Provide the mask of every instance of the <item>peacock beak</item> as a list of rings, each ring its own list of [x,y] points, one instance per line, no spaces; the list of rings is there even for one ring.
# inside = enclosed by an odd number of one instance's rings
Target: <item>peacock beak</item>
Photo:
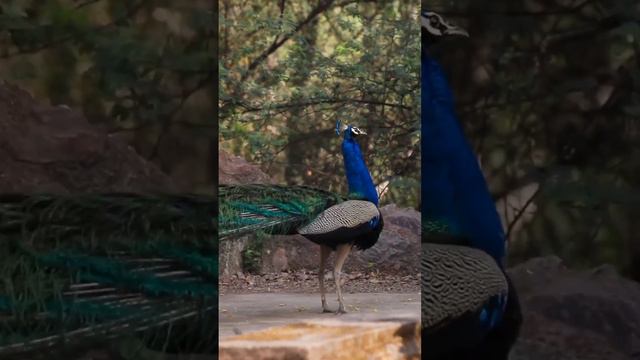
[[[337,120],[336,122],[335,131],[338,136],[340,136],[342,132],[344,132],[348,127],[348,125],[344,124],[342,124],[340,120]]]

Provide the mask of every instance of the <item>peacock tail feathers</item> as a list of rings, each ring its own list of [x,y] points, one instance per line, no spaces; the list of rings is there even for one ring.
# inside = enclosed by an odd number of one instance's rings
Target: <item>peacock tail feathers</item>
[[[346,199],[331,192],[304,186],[289,186],[258,184],[250,185],[222,185],[219,189],[219,235],[221,239],[234,236],[261,231],[274,234],[279,233],[286,234],[306,224],[327,208]]]
[[[0,195],[0,231],[3,235],[20,233],[31,238],[34,246],[41,249],[55,248],[59,245],[99,248],[112,248],[114,244],[124,243],[126,247],[131,246],[130,238],[144,238],[146,243],[151,243],[168,238],[179,243],[217,249],[217,240],[201,236],[205,233],[209,235],[215,223],[213,215],[216,211],[215,198],[197,195],[156,195],[118,194],[52,195]]]
[[[0,250],[2,257],[0,269],[4,281],[0,282],[0,357],[44,353],[43,349],[60,349],[86,345],[129,334],[143,339],[149,346],[170,351],[212,352],[217,334],[215,314],[217,300],[218,245],[214,226],[216,199],[200,196],[112,194],[88,195],[0,195]]]

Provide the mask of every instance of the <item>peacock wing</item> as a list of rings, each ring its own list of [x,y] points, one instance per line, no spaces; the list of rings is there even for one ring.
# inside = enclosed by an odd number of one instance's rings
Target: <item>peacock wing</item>
[[[502,316],[508,293],[508,283],[506,277],[493,258],[483,251],[463,246],[423,243],[421,264],[422,278],[422,319],[424,335],[432,346],[428,351],[437,353],[439,349],[454,348],[462,343],[472,346],[474,342],[480,342],[489,330],[499,322]],[[453,338],[458,343],[451,343]]]
[[[322,212],[308,224],[298,229],[298,233],[305,235],[310,235],[328,233],[338,230],[342,228],[353,229],[368,224],[375,219],[380,217],[380,213],[376,205],[368,201],[360,200],[350,200],[330,207]]]

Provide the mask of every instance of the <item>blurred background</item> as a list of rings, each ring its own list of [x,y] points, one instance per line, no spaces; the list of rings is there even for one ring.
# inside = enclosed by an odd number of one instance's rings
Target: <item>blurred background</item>
[[[437,44],[431,51],[443,65],[451,82],[463,126],[479,158],[508,232],[510,264],[514,265],[535,256],[556,255],[573,268],[588,268],[605,263],[613,264],[622,274],[640,280],[640,150],[640,7],[636,1],[558,0],[518,0],[483,2],[433,0],[423,4],[467,29],[471,35],[470,39],[454,39]]]
[[[339,139],[335,132],[336,119],[366,129],[369,135],[359,140],[375,183],[388,190],[381,203],[417,208],[420,196],[419,153],[419,25],[416,20],[417,6],[406,6],[403,1],[298,1],[294,2],[253,0],[241,2],[220,0],[220,48],[219,73],[220,149],[257,165],[277,183],[302,184],[347,193]]]
[[[65,105],[74,110],[80,110],[89,122],[101,126],[109,135],[121,138],[133,147],[141,157],[152,162],[170,177],[175,190],[212,193],[215,176],[213,139],[217,136],[217,125],[213,122],[215,107],[215,42],[217,29],[213,11],[214,3],[207,0],[172,1],[50,0],[46,1],[4,0],[0,3],[0,79],[26,90],[41,104]]]

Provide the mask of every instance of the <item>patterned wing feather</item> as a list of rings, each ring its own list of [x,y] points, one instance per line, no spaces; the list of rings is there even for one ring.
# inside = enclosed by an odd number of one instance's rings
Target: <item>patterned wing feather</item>
[[[339,204],[329,207],[317,216],[316,218],[306,225],[298,229],[298,232],[303,235],[309,235],[330,233],[341,228],[356,228],[371,221],[381,215],[376,205],[368,201],[360,200],[349,200]]]
[[[440,326],[471,312],[478,312],[496,296],[501,298],[506,297],[508,286],[505,276],[493,258],[483,251],[463,246],[443,245],[427,243],[423,243],[421,264],[422,278],[422,319],[423,325],[426,329]]]

